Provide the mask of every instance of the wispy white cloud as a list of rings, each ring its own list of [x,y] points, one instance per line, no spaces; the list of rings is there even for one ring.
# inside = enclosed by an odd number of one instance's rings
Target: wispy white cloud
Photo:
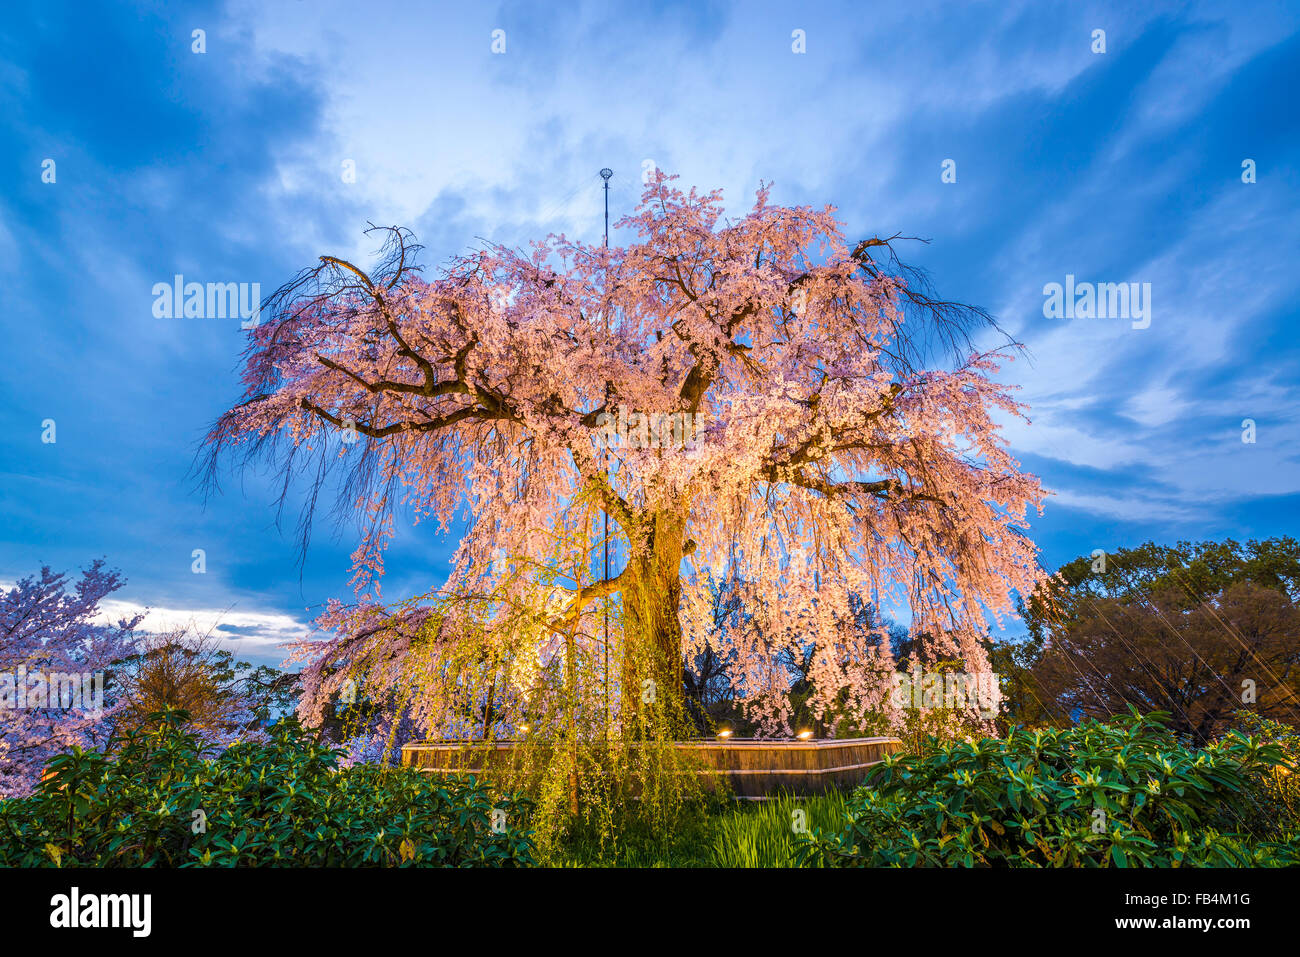
[[[186,628],[195,633],[212,635],[218,646],[254,663],[278,666],[287,658],[286,643],[302,640],[310,636],[312,631],[309,624],[290,615],[271,611],[240,611],[233,609],[218,609],[145,606],[132,601],[109,599],[101,603],[98,619],[101,623],[112,623],[144,614],[138,630],[151,634],[159,634]]]

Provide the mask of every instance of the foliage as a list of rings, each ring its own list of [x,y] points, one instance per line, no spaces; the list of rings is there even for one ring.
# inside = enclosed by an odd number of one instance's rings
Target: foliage
[[[1285,763],[1258,769],[1253,772],[1254,786],[1250,789],[1249,800],[1241,808],[1249,823],[1251,830],[1281,840],[1289,833],[1300,833],[1300,731],[1289,725],[1267,718],[1248,710],[1241,710],[1235,714],[1235,727],[1243,733],[1277,746],[1283,753]]]
[[[905,699],[901,711],[902,719],[895,728],[876,732],[898,737],[902,743],[902,751],[917,754],[925,754],[940,744],[979,735],[991,725],[986,717],[977,712],[973,714],[969,709],[955,706],[941,697],[935,704],[926,704],[924,696],[924,679],[918,682],[917,675],[921,673],[942,680],[948,675],[963,672],[963,663],[955,660],[933,662],[920,672],[913,672],[911,687],[903,690],[914,690],[918,683],[922,686],[921,705],[917,706],[915,694],[900,694]],[[981,702],[982,707],[997,707],[998,700]],[[996,693],[997,689],[990,687],[989,692]]]
[[[597,722],[575,725],[584,715],[558,677],[552,694],[534,694],[531,699],[527,733],[512,749],[513,764],[498,777],[504,786],[529,795],[535,804],[534,826],[539,859],[546,863],[564,855],[563,846],[575,840],[593,849],[592,861],[606,862],[625,857],[629,834],[652,835],[660,840],[640,843],[641,848],[671,846],[671,837],[692,829],[706,810],[729,796],[724,782],[715,780],[710,791],[698,755],[676,747],[675,742],[692,735],[692,723],[683,698],[664,694],[640,703],[632,724],[617,729],[627,736],[604,735]]]
[[[893,755],[875,768],[850,802],[849,822],[840,835],[817,835],[801,849],[805,860],[844,866],[1240,866],[1300,864],[1300,840],[1294,831],[1276,842],[1251,833],[1238,811],[1255,775],[1284,761],[1280,747],[1232,733],[1203,750],[1190,750],[1167,731],[1165,714],[1134,715],[1106,724],[1090,721],[1071,729],[1013,730],[1007,738],[940,743],[925,757]]]
[[[539,864],[550,867],[652,868],[711,867],[710,844],[713,826],[718,817],[730,811],[730,801],[705,796],[684,807],[671,828],[657,827],[631,803],[618,807],[605,805],[595,814],[585,815],[572,825],[553,835],[553,840],[543,840],[538,851]]]
[[[1013,727],[1020,726],[1032,728],[1065,724],[1062,708],[1041,685],[1033,670],[1042,656],[1042,643],[1029,636],[1017,639],[989,638],[987,644],[990,668],[998,677],[1001,696],[999,711],[995,724],[998,736],[1005,736]]]
[[[495,799],[485,786],[472,780],[441,780],[407,770],[362,765],[339,769],[337,752],[321,747],[292,720],[276,724],[267,743],[239,742],[215,756],[204,756],[199,738],[186,727],[187,714],[174,710],[156,715],[143,730],[126,732],[113,754],[75,749],[50,761],[49,773],[34,796],[0,802],[0,865],[70,867],[221,866],[506,866],[532,863],[531,839],[524,827],[528,807],[511,799]]]
[[[213,742],[229,743],[273,722],[274,718],[292,709],[295,677],[264,665],[254,668],[247,662],[237,661],[230,651],[218,647],[211,633],[200,634],[187,629],[176,629],[169,632],[146,636],[139,641],[136,653],[120,662],[118,671],[122,703],[113,723],[118,730],[139,729],[147,725],[151,715],[171,709],[185,710],[190,716],[189,730]]]
[[[39,575],[22,579],[8,590],[0,589],[0,797],[30,794],[47,759],[72,746],[92,747],[105,741],[122,697],[114,673],[115,663],[132,652],[140,616],[109,624],[98,623],[101,602],[125,584],[120,575],[95,560],[74,585],[65,574],[43,567]],[[42,707],[32,704],[43,698]]]

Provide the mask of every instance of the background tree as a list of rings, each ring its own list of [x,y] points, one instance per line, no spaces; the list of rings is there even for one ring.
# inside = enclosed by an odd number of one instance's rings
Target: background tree
[[[229,446],[276,463],[287,482],[302,473],[312,482],[301,522],[305,543],[318,493],[333,477],[342,511],[360,519],[356,567],[360,606],[333,609],[323,622],[337,637],[312,651],[305,678],[307,716],[348,680],[417,688],[410,712],[429,733],[457,724],[465,688],[500,697],[502,722],[536,684],[546,661],[562,661],[569,695],[599,699],[626,733],[650,702],[681,697],[684,658],[704,649],[713,619],[706,569],[737,581],[752,619],[734,638],[736,692],[763,729],[789,728],[789,677],[782,655],[810,647],[811,710],[861,713],[883,707],[889,647],[858,629],[850,596],[869,595],[906,607],[912,622],[944,643],[939,652],[983,668],[984,620],[1014,611],[1014,595],[1031,590],[1040,576],[1024,519],[1042,492],[1007,452],[993,416],[1023,411],[991,377],[1002,354],[974,354],[968,335],[989,319],[983,312],[936,298],[882,237],[847,245],[832,209],[770,206],[766,186],[743,219],[723,222],[720,193],[681,193],[661,174],[622,223],[637,239],[605,250],[554,236],[522,253],[494,245],[452,261],[435,279],[420,278],[410,233],[390,229],[378,265],[369,270],[329,256],[276,293],[247,351],[244,400],[220,418],[208,437],[212,465]],[[396,508],[449,525],[462,504],[471,515],[446,586],[422,603],[380,611],[375,587]],[[609,515],[617,564],[609,578],[593,572],[598,514]],[[638,441],[609,442],[613,422],[628,421]],[[610,683],[598,679],[602,651],[617,663]],[[951,370],[933,364],[939,348],[960,356]],[[604,608],[613,614],[612,644],[603,642]]]
[[[1032,593],[1021,612],[1032,639],[1049,639],[1072,621],[1080,608],[1101,597],[1137,601],[1155,592],[1167,592],[1169,599],[1190,608],[1236,583],[1249,583],[1279,591],[1293,601],[1300,597],[1300,542],[1285,536],[1262,540],[1249,540],[1243,545],[1231,539],[1163,545],[1150,541],[1134,547],[1079,557],[1066,564]]]
[[[1001,695],[999,715],[996,722],[998,735],[1004,736],[1014,727],[1034,728],[1069,724],[1066,712],[1041,685],[1034,671],[1042,653],[1041,642],[1029,637],[988,639],[988,654],[991,670],[998,676]]]
[[[97,560],[84,570],[79,581],[71,582],[67,573],[55,573],[48,567],[0,592],[0,797],[24,795],[36,784],[47,759],[75,745],[85,748],[103,746],[121,698],[114,665],[133,651],[139,615],[110,624],[101,622],[101,602],[125,584],[120,575]],[[39,707],[23,706],[22,698],[42,696],[49,705],[48,682],[53,675],[76,675],[82,683],[82,697],[73,706]],[[94,710],[95,674],[103,676],[102,710]],[[90,680],[91,692],[86,696],[85,678]]]
[[[152,728],[158,716],[170,708],[188,712],[190,730],[209,742],[224,743],[264,728],[291,710],[295,704],[292,684],[295,677],[265,666],[254,668],[247,662],[237,661],[231,651],[221,648],[211,632],[199,633],[185,627],[142,637],[135,653],[121,662],[118,674],[122,700],[113,720],[118,730]]]
[[[1030,631],[1034,695],[1053,711],[1058,721],[1072,721],[1084,716],[1105,718],[1125,712],[1130,704],[1142,711],[1170,711],[1172,729],[1204,742],[1230,726],[1233,711],[1246,707],[1260,715],[1293,724],[1300,718],[1300,591],[1300,546],[1289,537],[1261,541],[1158,545],[1152,542],[1106,555],[1104,564],[1090,555],[1069,563],[1028,602],[1026,621]]]
[[[707,734],[723,725],[734,731],[735,715],[731,714],[735,693],[732,683],[732,669],[734,654],[723,650],[723,643],[720,639],[725,630],[736,626],[744,620],[744,608],[732,581],[710,581],[710,592],[712,604],[713,634],[716,640],[711,640],[700,650],[686,656],[684,672],[684,688],[700,733]]]

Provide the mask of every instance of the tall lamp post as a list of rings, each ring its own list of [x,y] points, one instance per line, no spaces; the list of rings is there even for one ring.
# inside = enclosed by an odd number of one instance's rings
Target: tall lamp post
[[[610,705],[609,698],[609,594],[604,598],[604,642],[605,734],[608,739]],[[609,180],[614,172],[608,168],[603,168],[598,172],[604,182],[604,248],[608,250],[609,240]],[[603,524],[603,578],[608,582],[610,575],[609,524],[607,510],[602,510]],[[608,302],[604,315],[604,322],[607,348],[609,339]],[[607,379],[605,389],[605,404],[608,405],[611,391],[611,382]],[[607,447],[603,450],[605,457],[607,471],[609,467],[609,452]]]

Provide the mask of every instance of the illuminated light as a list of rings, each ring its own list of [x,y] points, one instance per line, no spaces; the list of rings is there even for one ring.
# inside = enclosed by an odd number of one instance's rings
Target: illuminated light
[[[726,739],[732,735],[732,731],[729,729],[724,729],[717,732],[717,737],[721,739]]]
[[[813,736],[813,731],[808,729],[798,732],[797,737],[800,740],[810,740]]]

